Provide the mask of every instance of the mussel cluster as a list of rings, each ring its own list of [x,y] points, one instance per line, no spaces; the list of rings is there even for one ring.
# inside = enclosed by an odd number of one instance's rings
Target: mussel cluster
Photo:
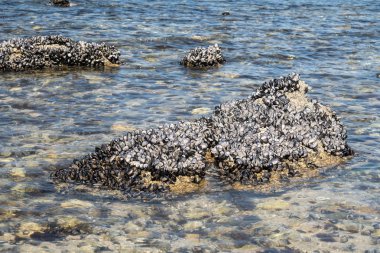
[[[69,0],[52,0],[50,1],[52,5],[60,7],[69,7],[70,5],[70,4]]]
[[[182,176],[191,178],[195,184],[204,179],[208,169],[212,167],[220,181],[228,183],[239,183],[251,185],[262,184],[270,181],[272,172],[284,170],[291,176],[297,174],[290,164],[323,152],[329,155],[343,157],[353,154],[346,141],[346,131],[333,111],[314,100],[309,100],[305,95],[307,88],[306,84],[300,80],[298,74],[293,74],[266,82],[249,98],[225,103],[217,106],[210,117],[176,124],[164,125],[155,129],[133,131],[120,138],[96,148],[95,152],[75,161],[67,168],[58,169],[52,174],[52,178],[58,181],[98,185],[111,189],[153,192],[167,191]]]
[[[211,119],[214,124],[213,132],[218,140],[218,144],[210,149],[215,159],[216,165],[221,176],[225,180],[232,183],[237,181],[246,184],[256,184],[269,181],[273,171],[286,170],[290,175],[294,174],[294,168],[290,168],[289,164],[322,152],[335,156],[346,156],[352,153],[346,142],[346,131],[334,112],[314,100],[309,101],[305,96],[308,88],[304,82],[299,80],[299,74],[292,74],[285,78],[275,79],[265,83],[249,98],[238,101],[228,102],[216,107]]]
[[[110,46],[103,43],[99,44],[95,43],[89,43],[81,41],[77,42],[65,37],[58,35],[52,36],[37,36],[29,38],[18,39],[14,39],[0,43],[0,71],[20,71],[30,69],[42,69],[47,67],[72,66],[81,66],[96,67],[115,64],[120,64],[120,53],[114,46]]]
[[[204,177],[206,166],[205,156],[209,146],[210,140],[213,141],[212,133],[207,119],[201,119],[194,122],[181,122],[177,124],[170,124],[161,126],[157,129],[139,130],[131,132],[119,139],[114,140],[109,144],[95,148],[95,152],[86,156],[80,160],[75,160],[69,168],[56,171],[52,177],[65,181],[75,181],[83,183],[97,184],[98,183],[111,189],[117,189],[128,190],[128,188],[153,191],[167,189],[168,185],[175,183],[177,177],[181,175],[194,177],[198,182]],[[146,181],[149,176],[149,182]]]
[[[218,66],[222,64],[226,61],[222,54],[220,47],[216,44],[214,45],[210,45],[208,48],[198,47],[189,51],[186,55],[180,62],[180,64],[190,68],[206,68],[211,67]]]

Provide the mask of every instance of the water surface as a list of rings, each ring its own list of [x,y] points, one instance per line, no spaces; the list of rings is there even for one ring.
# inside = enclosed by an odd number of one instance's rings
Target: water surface
[[[61,34],[77,40],[111,43],[120,48],[125,63],[122,67],[102,70],[77,69],[58,71],[37,71],[26,73],[1,73],[0,81],[0,251],[41,252],[73,251],[104,252],[108,251],[167,252],[255,252],[310,252],[314,250],[337,252],[356,252],[380,249],[380,114],[380,5],[376,0],[342,1],[322,1],[298,0],[281,3],[277,1],[205,1],[197,3],[192,1],[75,1],[71,8],[57,8],[47,5],[48,1],[16,0],[0,2],[0,36],[1,40],[38,35]],[[57,189],[49,180],[49,173],[58,166],[63,166],[93,150],[95,146],[121,136],[127,131],[201,117],[193,112],[211,112],[215,105],[228,100],[248,97],[263,81],[296,71],[311,87],[310,96],[333,108],[347,127],[351,146],[358,154],[347,163],[325,172],[320,177],[268,194],[247,191],[217,190],[207,193],[196,193],[171,199],[160,199],[148,202],[121,199],[108,192],[89,193],[85,190]],[[215,43],[221,46],[227,61],[223,67],[206,71],[193,71],[182,68],[178,62],[188,49]],[[229,11],[231,15],[222,16],[223,11]]]

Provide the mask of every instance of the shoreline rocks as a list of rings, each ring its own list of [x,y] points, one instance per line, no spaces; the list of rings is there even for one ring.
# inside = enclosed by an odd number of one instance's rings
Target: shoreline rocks
[[[75,161],[67,168],[58,169],[51,175],[55,182],[65,182],[99,186],[106,189],[116,189],[128,192],[163,192],[167,191],[184,192],[197,189],[205,184],[206,174],[211,171],[218,181],[233,185],[265,186],[303,174],[307,175],[319,168],[336,165],[342,162],[344,158],[353,154],[346,141],[347,135],[345,129],[333,111],[317,102],[306,97],[307,86],[296,73],[285,77],[271,80],[262,84],[253,95],[245,99],[227,102],[217,106],[211,116],[193,121],[164,125],[154,129],[132,131],[120,138],[95,148],[95,152]]]
[[[189,51],[180,62],[180,64],[186,67],[191,68],[200,69],[218,66],[222,65],[226,60],[225,59],[222,54],[222,52],[220,48],[217,44],[213,45],[210,45],[208,48],[198,47]]]
[[[12,39],[7,41],[0,42],[0,71],[19,71],[57,67],[78,66],[93,67],[112,66],[116,66],[120,64],[120,52],[114,46],[110,46],[103,43],[99,44],[95,43],[89,43],[81,41],[77,42],[65,37],[58,35],[51,36],[37,36],[29,38]]]

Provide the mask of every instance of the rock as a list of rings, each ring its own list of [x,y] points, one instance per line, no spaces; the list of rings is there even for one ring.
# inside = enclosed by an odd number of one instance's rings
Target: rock
[[[67,0],[51,0],[51,2],[54,6],[63,7],[68,7],[70,6],[70,2]]]
[[[199,242],[200,238],[200,234],[190,233],[189,233],[185,235],[185,239],[188,241],[192,241]]]
[[[22,223],[20,226],[18,236],[23,237],[27,237],[37,232],[43,232],[46,228],[46,227],[34,222],[25,222],[27,223]]]
[[[186,217],[188,219],[203,219],[209,217],[212,213],[209,212],[205,210],[199,209],[201,210],[193,209],[191,210],[189,210],[189,212],[184,213],[184,217]]]
[[[10,157],[5,157],[7,158],[0,158],[0,163],[11,163],[15,161],[15,159]]]
[[[11,189],[12,193],[17,194],[21,194],[21,195],[29,193],[36,193],[41,191],[37,186],[30,184],[23,183],[19,183],[12,187]]]
[[[188,231],[191,231],[196,230],[203,227],[203,223],[200,221],[188,221],[188,222],[184,224],[184,229]]]
[[[110,66],[117,66],[120,62],[120,52],[112,46],[104,44],[89,43],[81,41],[77,42],[59,35],[52,36],[37,36],[29,38],[12,39],[8,41],[4,41],[0,43],[0,71],[21,71],[31,69],[40,69],[56,67],[79,66],[95,67]]]
[[[209,108],[196,108],[194,109],[190,112],[194,115],[196,115],[207,114],[211,112]]]
[[[345,221],[342,223],[336,224],[337,228],[338,228],[345,231],[352,233],[358,233],[360,231],[361,225],[353,222]]]
[[[82,224],[84,224],[84,222],[75,217],[71,216],[61,216],[63,217],[58,217],[58,219],[56,221],[58,225],[62,228],[66,229],[70,229],[75,228]]]
[[[289,202],[287,202],[283,200],[271,200],[261,203],[258,204],[257,207],[258,208],[266,210],[281,210],[289,208],[290,206]]]
[[[56,170],[51,176],[55,182],[72,182],[99,186],[103,188],[122,190],[130,197],[139,197],[141,192],[157,194],[169,191],[184,193],[201,189],[207,186],[206,177],[211,169],[210,177],[218,181],[230,184],[238,189],[246,187],[273,187],[292,177],[309,177],[317,175],[318,168],[337,165],[353,154],[347,143],[347,132],[334,112],[316,101],[307,98],[308,87],[296,73],[288,76],[266,82],[248,98],[240,100],[227,102],[217,106],[210,117],[205,117],[192,121],[168,124],[152,129],[131,131],[119,138],[95,148],[95,152],[74,161],[69,167]],[[288,202],[280,201],[266,205],[260,204],[265,209],[283,209],[289,206]]]
[[[16,236],[10,233],[4,233],[4,234],[0,236],[0,241],[5,241],[10,243],[14,243],[16,239]]]
[[[142,229],[142,227],[141,227],[133,222],[134,221],[130,221],[126,223],[125,226],[125,230],[126,230],[133,233],[137,231],[143,230]]]
[[[341,243],[345,243],[349,241],[348,240],[347,236],[341,236],[339,240]]]
[[[72,199],[61,203],[61,207],[64,208],[90,208],[94,206],[91,202],[84,201],[76,199]]]
[[[221,50],[217,44],[216,43],[213,47],[212,45],[207,48],[198,47],[189,51],[186,56],[184,56],[182,60],[181,59],[180,64],[186,67],[193,68],[207,68],[221,65],[226,61],[222,54]]]
[[[12,168],[11,173],[10,171],[11,176],[16,177],[24,178],[25,176],[25,169],[23,168]]]

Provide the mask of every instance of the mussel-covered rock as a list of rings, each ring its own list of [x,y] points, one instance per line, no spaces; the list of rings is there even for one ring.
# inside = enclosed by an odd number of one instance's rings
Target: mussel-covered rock
[[[180,64],[190,68],[206,68],[211,67],[218,66],[222,64],[226,61],[222,54],[222,52],[220,48],[217,44],[213,45],[210,45],[208,48],[198,47],[189,51],[180,62]]]
[[[309,100],[305,95],[308,89],[305,83],[299,79],[299,75],[294,74],[284,78],[275,79],[265,83],[249,98],[237,101],[228,102],[216,107],[211,119],[214,124],[213,132],[219,144],[211,148],[221,178],[229,182],[239,182],[248,184],[265,182],[269,181],[273,173],[277,174],[282,171],[285,175],[292,176],[296,173],[292,167],[312,166],[316,163],[320,165],[329,165],[334,156],[343,157],[352,153],[346,142],[346,131],[333,111],[314,100]]]
[[[39,36],[28,38],[14,39],[0,43],[0,71],[20,71],[30,69],[41,69],[50,67],[71,66],[81,66],[96,67],[108,65],[110,66],[120,64],[120,52],[113,46],[107,45],[103,43],[99,44],[95,43],[89,43],[81,41],[77,42],[65,37],[57,35],[59,36]]]
[[[343,157],[352,155],[352,150],[348,147],[346,131],[336,115],[331,109],[322,105],[317,101],[308,99],[305,95],[308,89],[306,84],[299,79],[299,75],[294,74],[266,82],[249,97],[245,99],[227,102],[217,106],[210,117],[188,122],[166,125],[153,129],[132,131],[120,138],[96,148],[95,152],[73,162],[70,167],[57,170],[51,175],[56,181],[75,182],[92,185],[99,185],[108,189],[117,189],[129,191],[140,191],[157,192],[188,187],[188,183],[181,185],[182,181],[198,184],[204,181],[208,169],[212,169],[218,180],[231,184],[260,185],[270,183],[280,177],[287,178],[297,176],[304,170],[314,170],[319,167],[331,166],[343,161]]]

